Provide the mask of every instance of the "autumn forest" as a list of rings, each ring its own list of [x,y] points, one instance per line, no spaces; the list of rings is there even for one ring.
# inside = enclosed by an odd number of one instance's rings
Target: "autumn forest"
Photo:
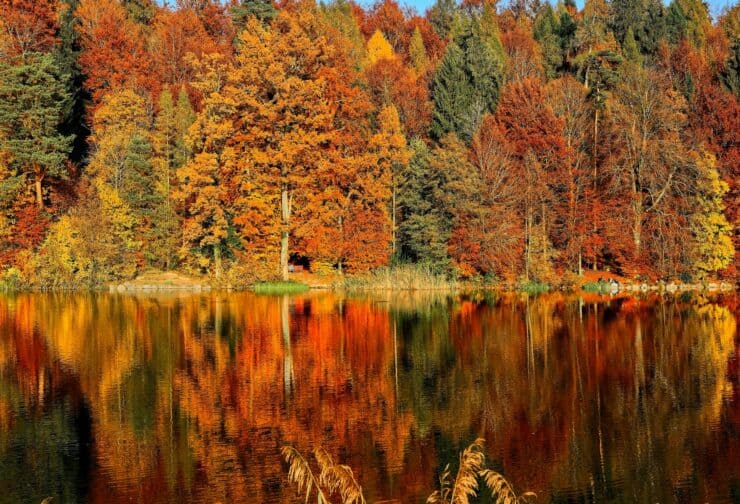
[[[180,271],[235,285],[288,276],[289,265],[300,264],[319,274],[356,275],[385,266],[416,264],[451,278],[550,283],[591,269],[651,280],[734,278],[738,233],[740,149],[740,8],[737,4],[712,18],[701,0],[586,0],[580,9],[572,0],[551,4],[543,1],[439,0],[423,14],[390,0],[368,5],[339,0],[316,4],[311,0],[180,0],[163,4],[145,0],[0,0],[0,278],[7,284],[41,288],[94,286],[132,278],[149,269]]]

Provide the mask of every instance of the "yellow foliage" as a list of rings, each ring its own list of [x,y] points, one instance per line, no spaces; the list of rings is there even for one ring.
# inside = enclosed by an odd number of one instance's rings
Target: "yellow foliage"
[[[390,44],[379,30],[376,30],[367,43],[367,49],[368,59],[371,65],[383,59],[393,59],[395,55]]]
[[[695,259],[694,266],[701,274],[706,275],[714,273],[727,267],[731,264],[735,253],[732,237],[733,229],[723,213],[725,206],[723,202],[723,197],[729,190],[728,184],[720,179],[716,166],[716,160],[712,154],[706,152],[701,154],[693,154],[700,175],[699,192],[696,198],[696,210],[692,218],[692,228],[695,238]]]
[[[101,106],[94,114],[91,141],[96,147],[88,168],[88,173],[94,177],[100,177],[106,182],[116,187],[121,186],[124,175],[124,165],[133,138],[137,136],[149,139],[149,120],[146,113],[146,105],[144,99],[128,88],[107,94]]]

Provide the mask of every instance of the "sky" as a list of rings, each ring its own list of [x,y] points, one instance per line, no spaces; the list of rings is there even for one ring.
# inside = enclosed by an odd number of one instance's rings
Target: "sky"
[[[721,14],[726,7],[728,8],[735,4],[738,0],[704,0],[709,6],[710,12],[715,19],[720,14]],[[436,0],[397,0],[402,5],[407,5],[412,7],[420,13],[424,13],[434,2]],[[361,0],[359,3],[364,6],[373,4],[373,0]],[[584,0],[576,0],[576,4],[582,8]],[[506,0],[504,0],[500,3],[506,3]],[[555,0],[552,2],[556,4]]]
[[[703,0],[708,3],[710,12],[715,19],[722,13],[725,8],[728,8],[735,4],[739,0]],[[413,8],[422,15],[436,0],[397,0],[401,6],[409,6]],[[369,6],[373,4],[375,0],[358,0],[359,3],[364,6]],[[584,0],[576,0],[576,4],[582,8]],[[156,0],[161,4],[166,2],[164,0]],[[505,4],[507,0],[502,0],[501,3]],[[551,0],[553,4],[558,0]],[[663,0],[667,4],[670,0]],[[175,1],[170,1],[171,5]]]

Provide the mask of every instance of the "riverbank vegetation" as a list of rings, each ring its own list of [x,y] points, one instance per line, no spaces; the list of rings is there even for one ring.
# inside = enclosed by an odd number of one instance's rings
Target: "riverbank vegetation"
[[[180,1],[164,6],[149,0],[0,0],[0,273],[6,285],[48,288],[95,286],[131,280],[150,268],[177,271],[231,286],[288,278],[294,268],[392,285],[405,279],[405,264],[421,264],[429,272],[414,280],[437,285],[458,280],[538,286],[594,269],[650,279],[734,277],[740,158],[740,55],[739,6],[729,8],[713,21],[701,0],[586,1],[581,10],[570,0],[553,6],[546,2],[437,1],[425,14],[402,8],[393,0],[381,0],[365,9],[352,2]],[[390,276],[388,265],[401,267]]]
[[[485,467],[484,439],[477,439],[460,453],[458,468],[453,479],[449,463],[439,476],[439,488],[431,493],[426,501],[430,504],[467,504],[477,497],[481,486],[486,486],[496,504],[511,504],[528,503],[536,495],[529,491],[518,496],[509,482],[497,471]],[[346,465],[335,463],[331,455],[322,448],[316,448],[313,453],[318,471],[314,472],[308,460],[292,446],[286,446],[281,450],[288,467],[288,476],[291,482],[295,484],[300,494],[304,495],[307,503],[314,495],[319,504],[329,504],[333,496],[338,496],[343,504],[366,504],[363,490],[350,467]]]

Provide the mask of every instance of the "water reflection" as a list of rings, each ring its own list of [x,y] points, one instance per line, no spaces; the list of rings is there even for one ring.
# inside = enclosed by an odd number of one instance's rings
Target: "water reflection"
[[[370,501],[422,502],[434,487],[439,470],[477,436],[485,437],[490,464],[519,486],[538,492],[540,502],[730,502],[740,496],[740,412],[735,299],[585,298],[561,296],[389,294],[349,297],[317,292],[293,298],[237,294],[138,296],[99,294],[28,294],[0,297],[0,502],[35,502],[52,495],[60,502],[300,502],[285,478],[279,448],[288,443],[305,452],[318,444],[355,469]]]

